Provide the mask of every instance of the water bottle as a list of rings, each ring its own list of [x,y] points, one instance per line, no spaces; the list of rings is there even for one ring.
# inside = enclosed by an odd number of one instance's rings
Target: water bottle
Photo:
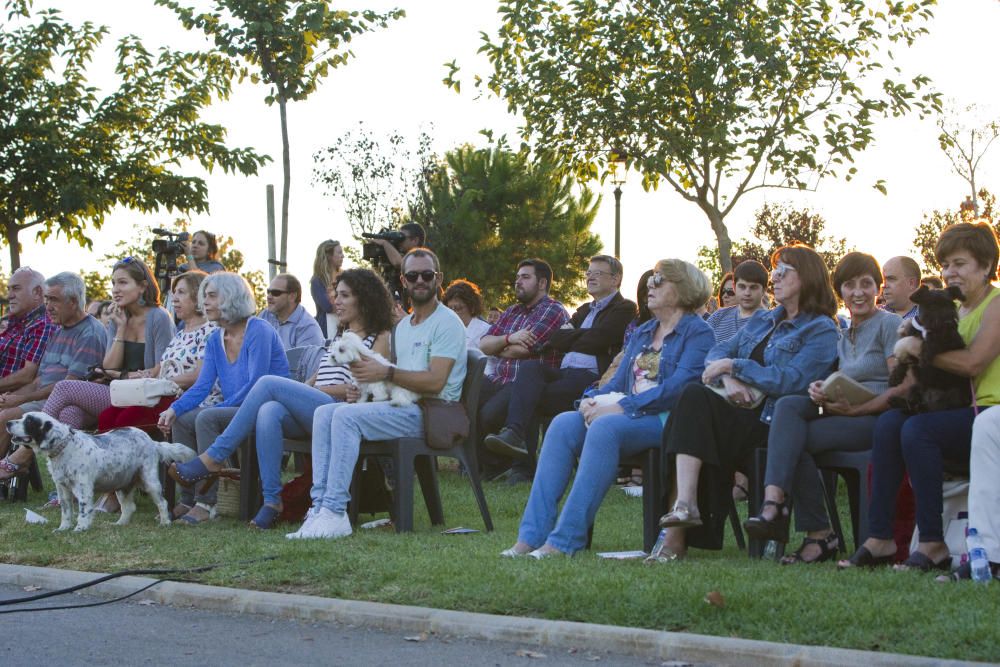
[[[644,562],[650,564],[666,562],[672,559],[662,553],[666,539],[666,529],[661,529],[657,539],[653,547]]]
[[[768,540],[764,548],[763,555],[763,559],[768,560],[775,560],[777,557],[777,542],[774,540]]]
[[[988,584],[992,578],[990,565],[984,545],[978,533],[977,529],[970,527],[967,532],[967,546],[971,570],[971,574],[973,581],[984,584]]]

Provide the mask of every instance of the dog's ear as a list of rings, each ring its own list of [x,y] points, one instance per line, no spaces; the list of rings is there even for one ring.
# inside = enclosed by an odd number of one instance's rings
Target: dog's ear
[[[948,287],[945,291],[950,297],[952,300],[956,300],[964,302],[966,299],[965,295],[959,287],[953,285]]]
[[[927,285],[921,285],[917,290],[910,295],[909,300],[915,304],[919,304],[924,303],[925,299],[930,291]]]

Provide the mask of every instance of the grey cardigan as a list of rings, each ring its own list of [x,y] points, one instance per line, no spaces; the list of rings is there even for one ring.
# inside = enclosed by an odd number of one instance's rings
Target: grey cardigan
[[[176,333],[176,327],[170,314],[163,307],[154,307],[149,310],[146,317],[144,329],[144,369],[151,369],[159,363],[169,343]],[[109,346],[115,337],[117,328],[113,321],[106,325],[109,333]]]

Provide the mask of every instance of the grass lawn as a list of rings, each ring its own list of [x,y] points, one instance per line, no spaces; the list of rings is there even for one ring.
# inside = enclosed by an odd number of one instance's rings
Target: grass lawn
[[[152,505],[144,498],[129,527],[113,526],[114,518],[101,515],[87,534],[53,534],[51,528],[58,524],[58,510],[44,510],[50,525],[27,525],[21,504],[0,503],[0,562],[105,572],[138,567],[185,567],[275,555],[277,561],[216,570],[196,577],[201,583],[487,613],[590,622],[683,632],[973,660],[1000,661],[1000,585],[936,584],[932,576],[883,570],[838,572],[832,564],[783,568],[771,562],[751,562],[731,544],[723,552],[693,552],[687,561],[646,567],[641,561],[610,561],[597,558],[595,552],[641,548],[641,502],[613,488],[598,515],[592,551],[567,559],[537,561],[500,559],[499,552],[513,543],[528,488],[487,484],[487,496],[497,529],[493,534],[443,535],[429,524],[421,500],[415,513],[416,531],[405,536],[382,530],[361,531],[346,539],[334,541],[285,541],[286,525],[267,533],[252,531],[234,519],[192,528],[155,526]],[[451,470],[440,475],[447,527],[482,527],[468,483]],[[709,591],[720,591],[726,600],[723,609],[704,602]],[[46,496],[32,493],[27,506],[37,509]]]

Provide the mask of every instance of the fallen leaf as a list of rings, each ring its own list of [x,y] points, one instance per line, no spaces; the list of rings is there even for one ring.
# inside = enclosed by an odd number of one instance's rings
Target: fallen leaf
[[[596,655],[591,654],[587,655],[585,659],[588,661],[596,662],[601,660],[601,657],[597,655]]]
[[[716,591],[712,591],[707,593],[704,599],[704,601],[712,605],[720,608],[724,608],[726,603],[724,597],[720,592]]]
[[[144,599],[140,601],[136,604],[143,606],[152,606],[157,604],[154,600],[148,599]]]
[[[418,642],[425,642],[428,638],[428,632],[422,632],[418,635],[406,636],[404,638],[405,641]]]
[[[515,655],[519,657],[524,657],[534,659],[543,659],[547,657],[546,655],[538,652],[522,649],[517,651],[516,651]]]
[[[41,587],[36,585],[27,585],[29,586],[24,586],[23,589],[26,592],[33,592],[41,590]]]

